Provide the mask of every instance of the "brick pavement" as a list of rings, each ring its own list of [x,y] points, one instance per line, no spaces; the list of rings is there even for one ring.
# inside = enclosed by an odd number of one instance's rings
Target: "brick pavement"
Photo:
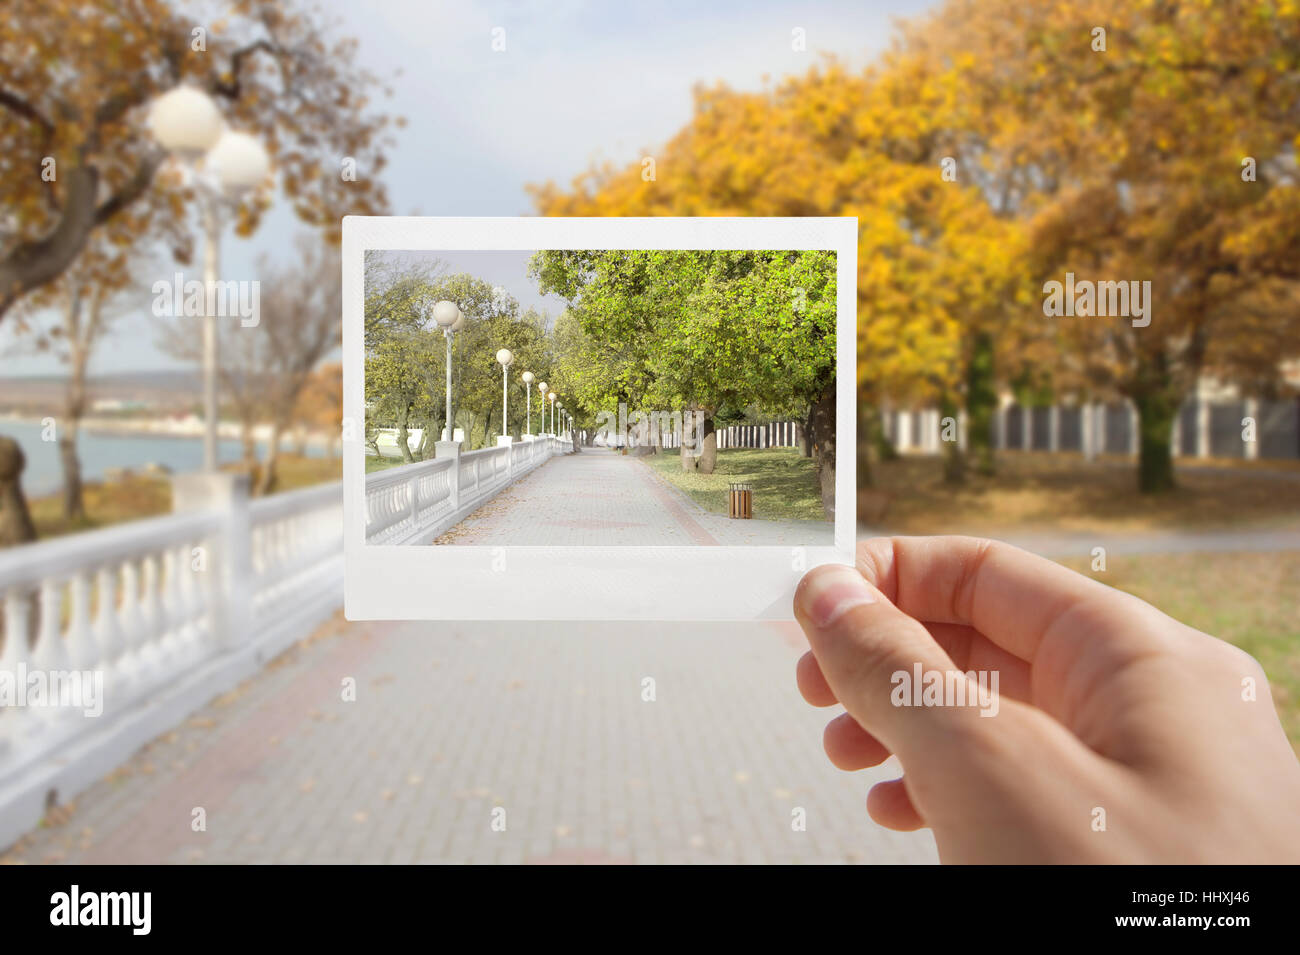
[[[275,661],[249,682],[153,743],[22,840],[7,861],[52,862],[933,862],[937,856],[929,833],[895,834],[872,825],[862,805],[870,782],[890,775],[889,768],[848,775],[831,767],[820,750],[822,728],[833,712],[808,708],[793,686],[793,665],[804,644],[796,628],[767,624],[692,625],[337,623]],[[792,831],[793,809],[806,809],[807,831]],[[192,831],[193,808],[206,810],[206,832]],[[343,679],[356,679],[356,702],[342,700]],[[654,678],[657,700],[642,701],[642,680]],[[505,809],[505,832],[492,831],[493,809]]]
[[[515,483],[437,540],[441,544],[564,546],[661,545],[831,545],[834,529],[828,522],[804,521],[731,520],[724,515],[710,513],[657,476],[639,459],[596,447],[575,454],[556,457]]]

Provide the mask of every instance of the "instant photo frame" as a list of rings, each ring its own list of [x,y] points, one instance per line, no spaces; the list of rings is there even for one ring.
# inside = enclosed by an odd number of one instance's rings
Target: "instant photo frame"
[[[854,218],[538,218],[344,217],[343,222],[343,277],[345,612],[347,619],[510,620],[790,620],[795,587],[808,568],[827,563],[853,564],[856,520],[856,337],[858,219]],[[368,250],[458,251],[528,249],[826,250],[836,253],[836,502],[832,546],[565,546],[385,545],[366,542],[367,503],[364,452],[364,256]]]

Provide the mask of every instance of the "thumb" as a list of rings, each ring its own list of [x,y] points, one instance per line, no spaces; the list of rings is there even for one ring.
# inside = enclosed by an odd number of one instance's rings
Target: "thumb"
[[[894,705],[890,692],[904,680],[912,682],[918,663],[923,673],[957,671],[956,665],[921,623],[899,610],[854,567],[835,564],[814,568],[802,579],[794,597],[795,616],[806,634],[819,667],[837,699],[866,731],[877,738],[892,752],[905,759],[908,751],[934,754],[936,749],[946,749],[969,734],[985,732],[976,706],[922,706]]]

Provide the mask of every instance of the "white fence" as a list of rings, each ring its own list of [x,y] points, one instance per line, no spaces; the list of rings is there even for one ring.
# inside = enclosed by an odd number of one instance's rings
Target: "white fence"
[[[566,437],[540,437],[535,439],[376,471],[366,475],[366,543],[371,544],[429,544],[508,485],[556,454],[572,450],[572,441]]]
[[[756,448],[797,447],[801,439],[802,425],[794,421],[776,421],[761,424],[728,426],[718,430],[718,445],[719,449],[736,448]]]
[[[770,448],[799,446],[803,426],[799,422],[786,420],[766,422],[757,424],[729,425],[716,430],[717,447],[721,449],[738,448]],[[680,431],[675,429],[666,429],[661,433],[659,446],[667,449],[680,448],[682,437]],[[609,446],[621,446],[622,441],[611,441]],[[647,440],[653,441],[654,436],[652,431]],[[602,443],[599,436],[596,443]]]
[[[1185,401],[1172,423],[1171,446],[1175,457],[1201,458],[1300,459],[1300,398],[1277,401],[1239,400],[1211,400],[1195,396]],[[1025,407],[1003,400],[993,419],[993,446],[999,450],[1044,451],[1076,451],[1091,459],[1098,454],[1137,455],[1139,446],[1138,413],[1131,402]],[[900,452],[940,453],[944,438],[944,420],[936,409],[883,411],[884,432]],[[967,439],[966,413],[960,412],[950,427],[959,446],[965,450]],[[1253,424],[1254,440],[1246,440],[1248,421]]]
[[[0,551],[0,600],[3,604],[0,679],[34,673],[52,689],[56,674],[62,682],[57,706],[24,705],[0,707],[0,850],[36,825],[49,804],[74,797],[144,744],[255,671],[341,606],[342,588],[342,485],[334,483],[249,502],[241,484],[228,509],[165,516]],[[89,717],[63,677],[79,671],[102,681],[102,713]]]

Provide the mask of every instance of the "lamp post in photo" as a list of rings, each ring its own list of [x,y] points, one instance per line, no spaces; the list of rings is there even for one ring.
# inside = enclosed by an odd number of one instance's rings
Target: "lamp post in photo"
[[[224,206],[237,202],[241,195],[265,182],[270,166],[266,150],[254,137],[227,129],[217,106],[204,91],[184,85],[159,96],[151,104],[147,121],[152,137],[180,163],[186,182],[194,186],[199,199],[205,240],[204,255],[205,304],[202,331],[203,400],[205,423],[202,464],[205,471],[218,470],[217,319],[214,308],[219,269],[219,252]]]
[[[501,364],[503,373],[503,408],[502,433],[498,439],[498,446],[509,446],[512,442],[512,437],[509,433],[508,414],[508,369],[514,358],[513,354],[508,348],[501,348],[496,354],[496,360]]]
[[[455,439],[455,435],[452,398],[452,343],[454,335],[464,327],[466,319],[462,311],[454,302],[443,300],[433,305],[432,316],[435,322],[442,330],[446,340],[446,393],[445,400],[446,428],[444,440],[435,443],[435,457],[459,456],[459,443]]]
[[[526,399],[526,439],[531,439],[531,386],[536,377],[529,371],[525,371],[521,376],[521,380],[525,383]]]
[[[546,416],[547,412],[546,396],[548,391],[548,384],[543,381],[538,386],[542,401],[541,421],[540,421],[543,437],[547,432],[547,420]]]
[[[555,391],[551,391],[547,397],[551,404],[551,417],[550,432],[553,436],[556,434],[555,423],[555,403],[559,395]]]

